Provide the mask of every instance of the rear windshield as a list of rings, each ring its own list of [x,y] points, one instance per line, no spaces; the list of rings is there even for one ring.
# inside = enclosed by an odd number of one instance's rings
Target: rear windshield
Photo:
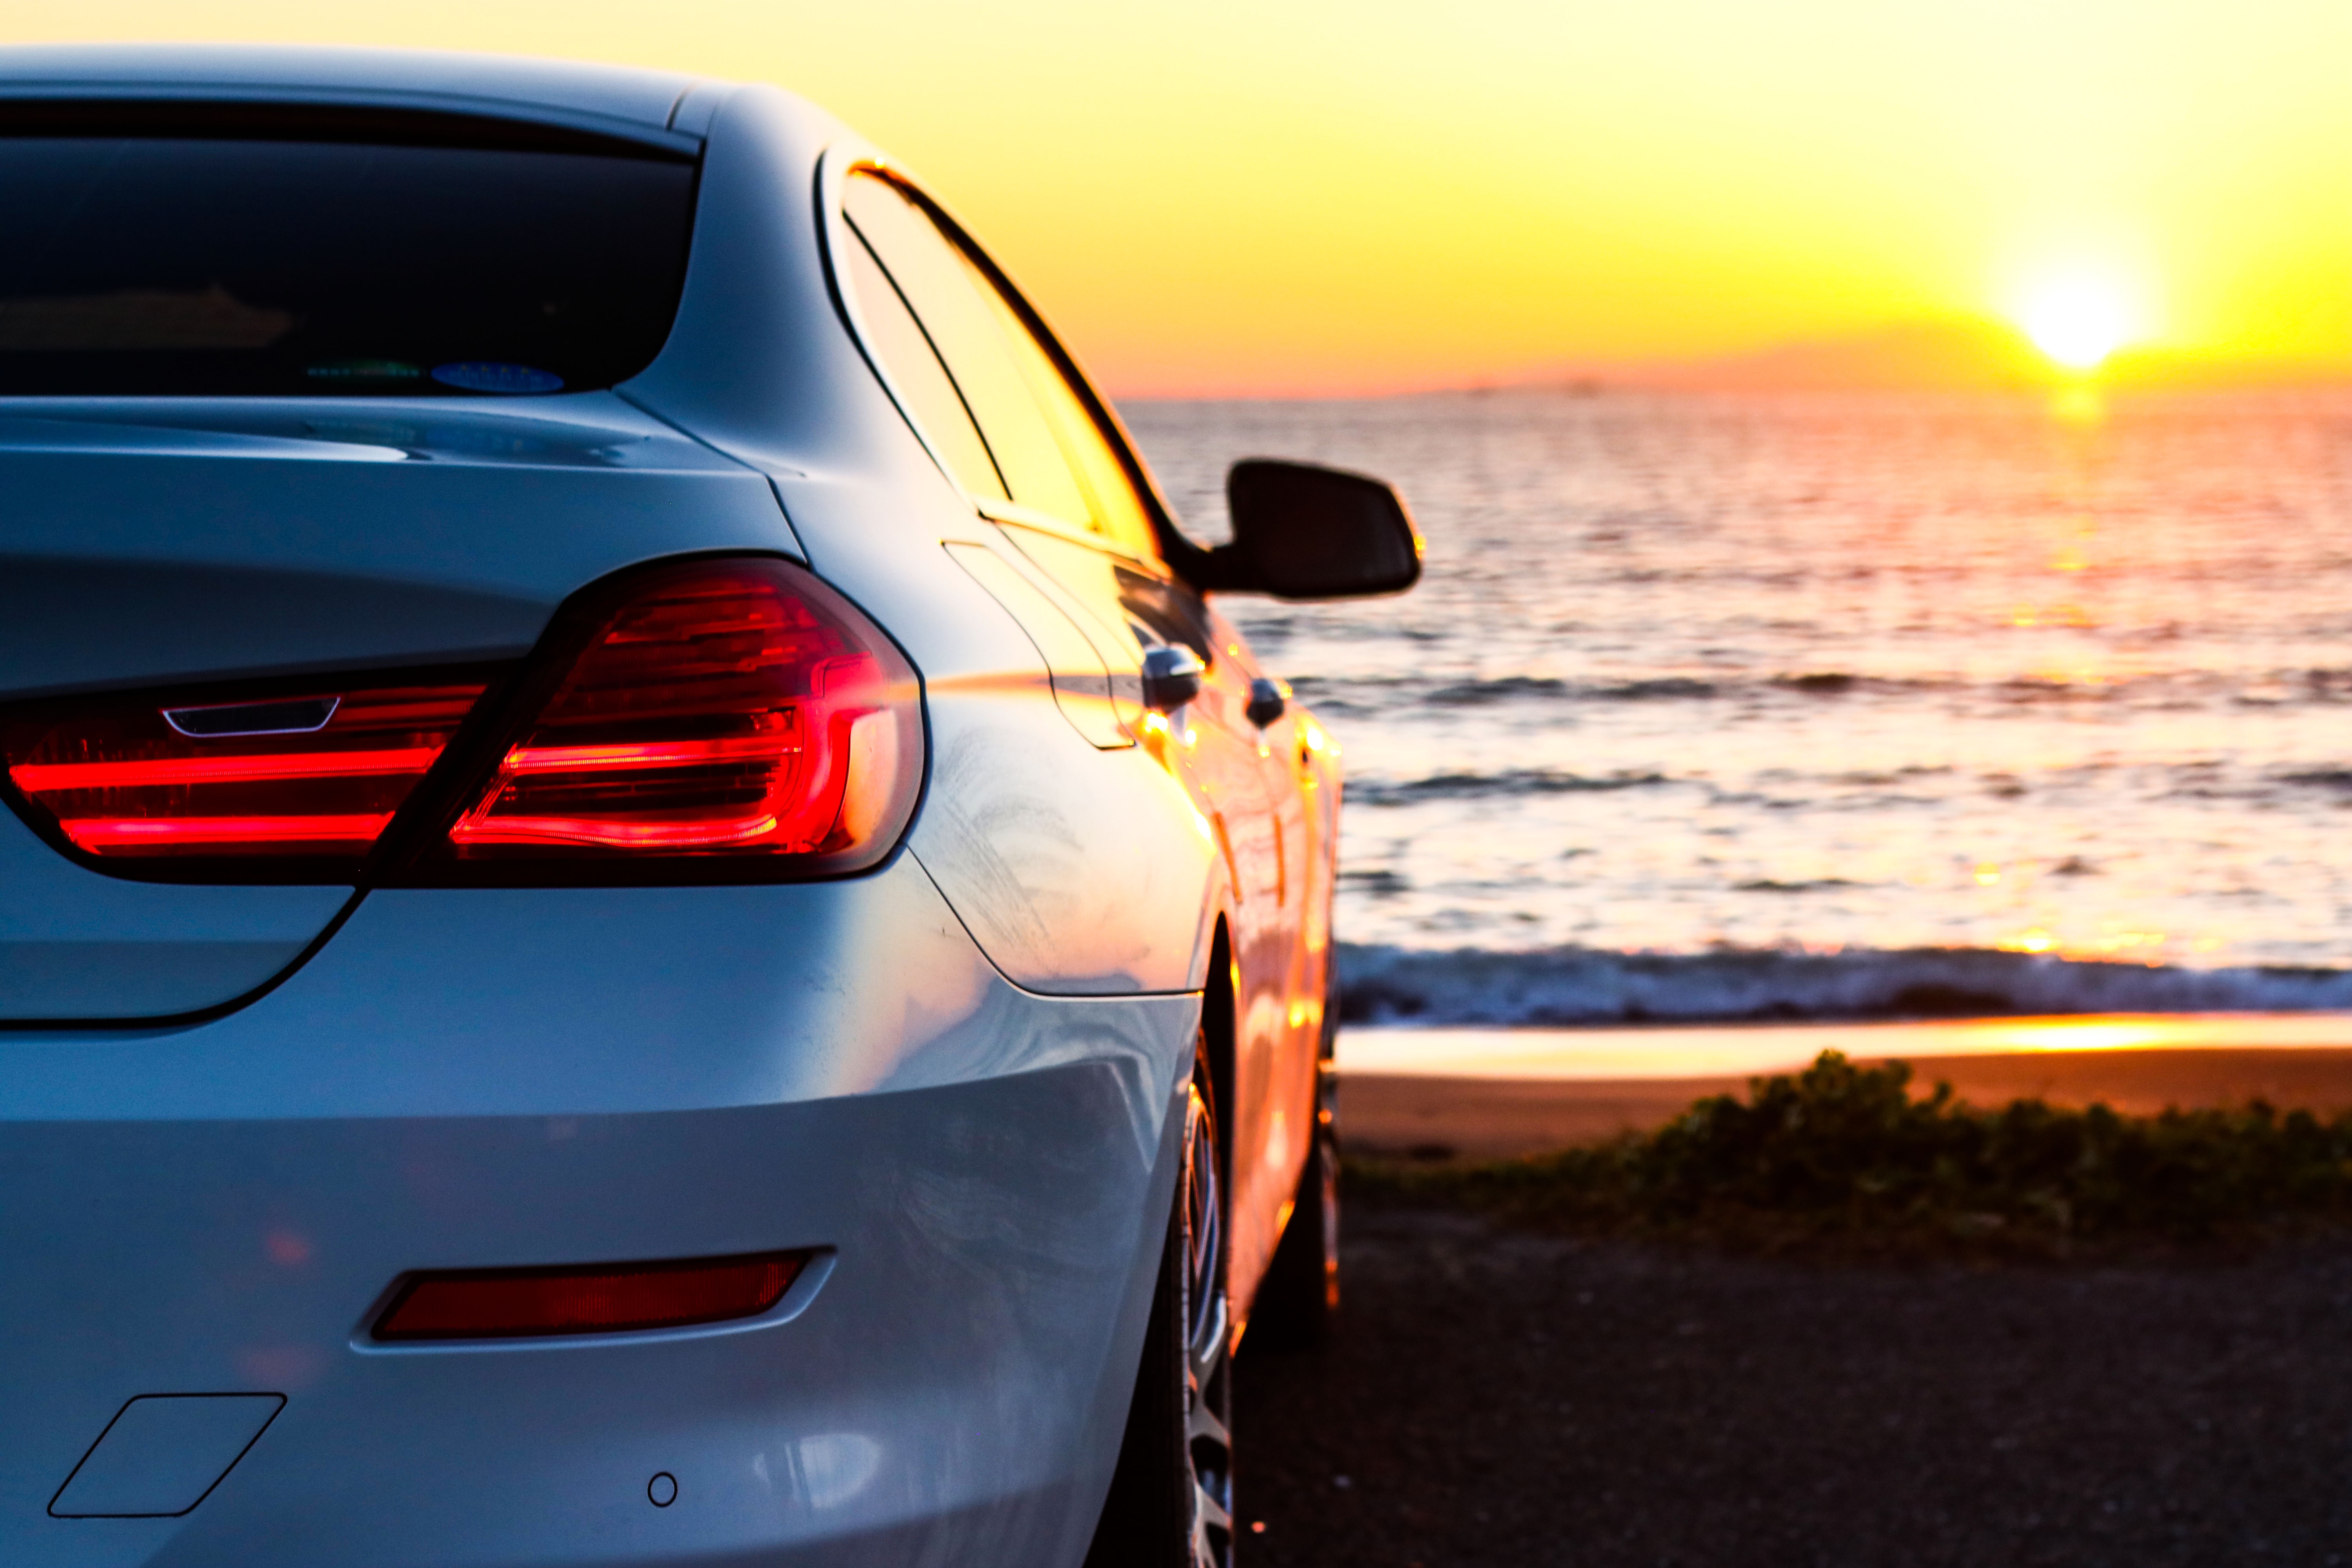
[[[379,115],[341,121],[268,110],[194,111],[89,105],[0,113],[0,395],[505,395],[610,386],[646,367],[667,336],[682,285],[697,174],[690,159],[622,142],[457,117]]]

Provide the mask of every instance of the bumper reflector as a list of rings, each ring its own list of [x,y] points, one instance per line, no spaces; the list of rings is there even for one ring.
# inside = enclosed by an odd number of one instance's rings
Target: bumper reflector
[[[402,1288],[372,1331],[379,1342],[546,1336],[654,1330],[752,1317],[773,1308],[812,1258],[806,1251],[652,1263],[435,1272],[415,1275]]]

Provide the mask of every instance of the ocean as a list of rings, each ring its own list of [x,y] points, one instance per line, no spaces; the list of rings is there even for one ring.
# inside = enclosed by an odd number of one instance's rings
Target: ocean
[[[1243,455],[1299,458],[1379,474],[1403,490],[1427,538],[1425,580],[1406,597],[1318,606],[1236,597],[1224,607],[1342,742],[1347,773],[1337,927],[1349,1019],[1493,1024],[2352,1007],[2352,394],[2051,399],[2033,395],[1647,395],[1496,392],[1324,402],[1134,402],[1121,409],[1188,528],[1223,537],[1223,471]]]

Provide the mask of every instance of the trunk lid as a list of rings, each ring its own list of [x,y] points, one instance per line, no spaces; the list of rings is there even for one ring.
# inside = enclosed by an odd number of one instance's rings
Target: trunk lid
[[[604,392],[497,402],[226,399],[10,400],[0,419],[0,707],[255,678],[500,663],[527,653],[558,603],[584,584],[627,564],[679,551],[726,548],[801,553],[766,479]],[[0,1023],[131,1023],[215,1009],[266,985],[319,940],[354,896],[350,886],[204,886],[127,880],[68,858],[14,809],[0,813]]]

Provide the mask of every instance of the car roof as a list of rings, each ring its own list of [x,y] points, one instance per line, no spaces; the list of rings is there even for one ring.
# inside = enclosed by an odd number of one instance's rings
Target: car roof
[[[667,132],[688,94],[705,80],[691,75],[592,63],[442,51],[298,46],[139,44],[0,47],[0,98],[97,97],[173,98],[359,104],[489,113],[645,133]]]

